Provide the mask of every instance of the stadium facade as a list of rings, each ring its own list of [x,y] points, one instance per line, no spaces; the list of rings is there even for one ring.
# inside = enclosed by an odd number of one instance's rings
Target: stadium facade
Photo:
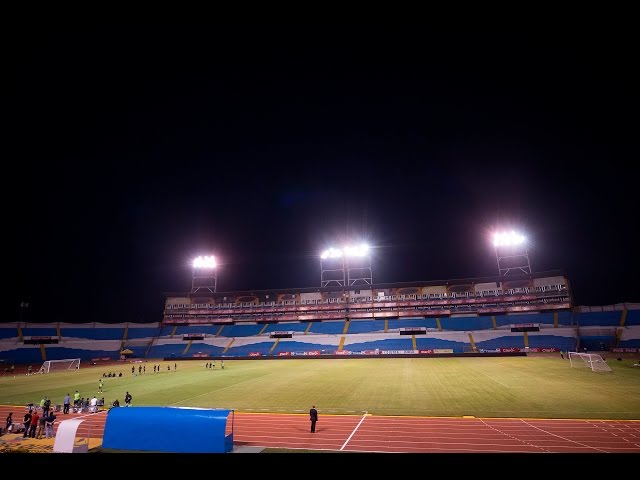
[[[559,272],[474,279],[351,286],[337,285],[314,288],[228,292],[202,291],[167,294],[161,321],[152,323],[30,323],[18,321],[0,324],[0,358],[10,363],[39,365],[46,360],[80,358],[84,361],[119,359],[127,349],[134,358],[262,358],[379,355],[402,355],[425,356],[568,351],[586,348],[590,351],[614,350],[640,352],[640,304],[625,303],[601,307],[575,307],[573,303],[570,286],[566,276]]]

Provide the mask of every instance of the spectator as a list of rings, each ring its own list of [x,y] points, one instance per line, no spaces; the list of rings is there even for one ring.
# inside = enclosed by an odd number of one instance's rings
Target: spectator
[[[120,405],[119,400],[117,399],[115,399],[112,404],[112,407],[119,407]]]
[[[11,433],[11,432],[13,428],[13,419],[12,417],[13,413],[11,412],[7,415],[6,422],[5,433]]]
[[[43,409],[42,413],[44,417],[48,416],[50,409],[51,405],[51,401],[45,395],[45,400],[44,402]]]
[[[67,414],[69,413],[70,403],[70,397],[69,393],[67,393],[64,399],[63,404],[63,414]]]
[[[40,439],[42,438],[42,434],[45,433],[45,427],[47,416],[46,418],[43,414],[39,419],[36,434],[36,439]]]
[[[54,438],[54,423],[56,419],[56,417],[52,411],[47,418],[46,416],[45,423],[45,437],[48,438]]]
[[[36,438],[36,430],[38,426],[40,418],[40,417],[36,410],[32,415],[30,427],[28,436],[31,438]]]
[[[30,408],[29,411],[24,415],[23,420],[24,425],[25,429],[24,431],[23,438],[26,438],[29,434],[31,424],[32,416],[32,411]]]

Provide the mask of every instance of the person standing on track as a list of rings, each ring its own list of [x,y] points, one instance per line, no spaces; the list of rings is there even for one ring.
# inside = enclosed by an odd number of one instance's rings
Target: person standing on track
[[[49,413],[51,406],[51,401],[48,397],[44,396],[45,400],[42,410],[42,414],[45,418],[46,417],[50,414]]]
[[[70,397],[69,393],[67,393],[64,399],[63,404],[63,414],[67,414],[69,413],[70,405]]]
[[[312,407],[309,412],[310,416],[311,428],[310,433],[315,433],[316,422],[318,421],[318,413],[315,407],[315,405],[312,405]]]
[[[24,415],[23,419],[23,423],[25,428],[23,436],[23,438],[27,438],[29,435],[31,423],[32,415],[32,411],[30,408],[29,411]]]
[[[5,434],[6,433],[12,433],[13,427],[12,428],[13,422],[13,416],[12,418],[13,412],[10,412],[7,417],[6,420]]]
[[[28,437],[31,438],[35,438],[36,436],[36,431],[40,418],[40,417],[37,411],[37,410],[33,412],[30,425]]]

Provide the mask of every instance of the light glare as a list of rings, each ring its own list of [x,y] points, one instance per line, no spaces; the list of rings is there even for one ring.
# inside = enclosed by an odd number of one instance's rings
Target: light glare
[[[343,254],[342,250],[331,247],[331,248],[327,249],[322,252],[321,257],[322,259],[333,258],[339,258],[343,256]]]
[[[493,238],[493,243],[495,247],[506,246],[512,246],[519,245],[523,244],[526,240],[525,236],[513,230],[509,232],[500,232],[494,233]]]
[[[214,256],[199,256],[193,260],[193,268],[213,269],[217,268],[216,267],[216,262]]]
[[[321,254],[321,259],[334,258],[339,258],[344,256],[351,257],[357,257],[355,256],[363,257],[369,254],[369,246],[365,244],[362,244],[358,246],[347,246],[342,249],[333,248],[333,247],[323,251]]]
[[[345,250],[345,255],[348,256],[352,257],[357,256],[362,257],[367,255],[369,250],[369,249],[368,245],[364,244],[362,244],[358,246],[349,246],[345,247],[344,252]]]

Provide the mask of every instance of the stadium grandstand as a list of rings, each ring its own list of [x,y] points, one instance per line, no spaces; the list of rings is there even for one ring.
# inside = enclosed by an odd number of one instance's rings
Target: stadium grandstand
[[[125,351],[129,357],[177,359],[208,358],[265,358],[335,356],[436,356],[522,354],[529,352],[588,351],[638,352],[640,348],[640,304],[627,303],[595,307],[574,307],[568,280],[562,273],[554,272],[543,274],[526,274],[475,279],[387,284],[329,285],[314,288],[229,292],[217,292],[215,288],[203,288],[202,276],[190,293],[167,294],[161,321],[152,323],[89,323],[85,324],[9,322],[0,324],[0,358],[10,363],[39,365],[48,360],[79,358],[83,362],[122,359]]]

